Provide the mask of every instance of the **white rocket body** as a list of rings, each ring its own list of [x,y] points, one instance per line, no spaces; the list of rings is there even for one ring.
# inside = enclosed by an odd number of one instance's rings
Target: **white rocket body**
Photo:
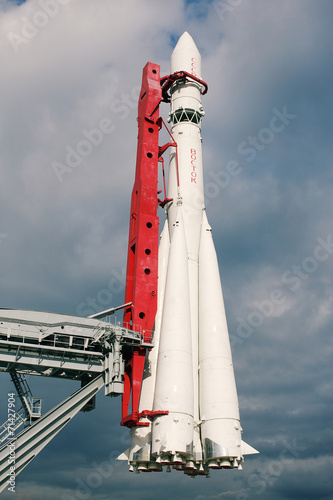
[[[187,79],[175,81],[171,89],[171,109],[170,114],[171,132],[178,147],[171,150],[167,197],[173,200],[167,209],[167,221],[161,236],[159,251],[158,307],[155,324],[155,346],[147,358],[146,369],[149,376],[143,380],[139,410],[168,411],[169,415],[157,415],[148,427],[132,429],[132,440],[130,448],[120,458],[126,459],[139,470],[161,470],[163,464],[172,465],[190,475],[209,474],[209,468],[220,468],[241,467],[244,455],[258,452],[242,441],[237,394],[217,259],[211,232],[205,212],[202,157],[201,120],[204,114],[201,102],[201,83]],[[183,70],[201,80],[201,56],[191,36],[186,31],[179,40],[171,57],[171,74]]]

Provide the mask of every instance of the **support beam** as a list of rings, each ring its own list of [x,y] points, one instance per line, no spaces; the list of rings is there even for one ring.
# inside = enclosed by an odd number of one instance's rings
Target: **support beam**
[[[55,436],[81,409],[104,385],[103,375],[99,375],[88,384],[76,392],[42,417],[34,424],[24,430],[0,448],[0,492],[4,490],[8,485],[9,474],[11,471],[11,466],[15,467],[15,476],[17,476]]]

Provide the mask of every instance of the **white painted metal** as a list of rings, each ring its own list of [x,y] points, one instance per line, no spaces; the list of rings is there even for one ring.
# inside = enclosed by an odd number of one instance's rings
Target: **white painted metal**
[[[105,365],[104,354],[111,351],[113,355],[112,376],[112,385],[107,384],[111,395],[120,394],[122,390],[122,380],[123,368],[120,364],[120,348],[122,344],[133,345],[153,345],[143,342],[140,333],[129,330],[119,325],[93,319],[50,313],[31,311],[0,309],[0,371],[9,371],[14,369],[19,372],[37,375],[76,379],[85,378],[87,373],[93,376],[103,372],[107,365],[110,369],[110,364]]]
[[[194,409],[194,422],[193,451],[195,459],[199,460],[203,457],[200,436],[198,396],[199,392],[198,381],[198,259],[202,211],[204,207],[204,194],[202,160],[202,141],[200,128],[203,111],[201,100],[201,87],[198,83],[190,81],[179,81],[172,87],[171,110],[169,120],[173,126],[171,130],[177,144],[179,173],[179,188],[177,184],[177,168],[175,147],[170,153],[170,168],[168,188],[168,197],[177,200],[177,194],[182,206],[187,246],[190,299],[191,330],[193,361]],[[186,31],[179,40],[171,56],[171,73],[178,71],[184,71],[201,79],[201,56],[191,36]],[[173,224],[178,204],[174,203],[168,209],[169,225]]]
[[[33,396],[27,380],[24,374],[17,373],[15,370],[11,370],[10,373],[11,378],[21,402],[26,418],[30,423],[36,419],[40,418],[41,414],[41,406],[42,400],[39,398],[34,398]]]
[[[101,388],[104,384],[103,375],[99,376],[86,385],[42,417],[34,424],[21,432],[15,438],[8,442],[0,448],[0,492],[6,488],[8,481],[10,468],[13,463],[10,457],[15,457],[15,476],[17,476],[33,459],[80,410]]]
[[[104,310],[98,313],[94,313],[94,314],[88,316],[88,318],[102,319],[103,318],[107,316],[113,315],[116,311],[123,309],[131,305],[132,303],[133,302],[129,302],[122,305]]]
[[[153,422],[152,439],[152,453],[158,460],[177,462],[182,462],[192,455],[193,443],[193,380],[192,351],[188,272],[187,265],[187,251],[181,207],[179,207],[177,218],[171,239],[161,326],[153,411],[168,410],[170,414],[156,417]]]
[[[24,431],[15,438],[16,475],[20,472],[78,411],[87,409],[89,402],[103,385],[105,380],[105,395],[116,396],[123,392],[124,364],[122,360],[122,346],[126,345],[126,349],[136,346],[152,347],[153,343],[148,343],[143,340],[140,333],[130,330],[119,325],[93,319],[41,312],[0,309],[0,371],[17,372],[16,387],[21,399],[26,405],[25,412],[20,412],[10,421],[10,429],[15,430],[29,419],[31,422],[41,415],[35,411],[36,400],[32,396],[22,377],[23,373],[81,380],[84,385],[87,377],[94,380]],[[9,441],[0,451],[0,489],[7,485],[8,454],[15,445]],[[5,442],[10,435],[6,421],[0,428],[1,442]]]
[[[175,147],[171,149],[170,158],[168,192],[168,197],[176,200],[180,197],[183,204],[183,213],[189,258],[198,261],[198,255],[202,210],[204,206],[204,193],[202,163],[202,141],[200,129],[201,124],[199,118],[203,113],[201,101],[201,87],[198,83],[187,81],[177,81],[171,89],[171,109],[169,121],[171,121],[171,131],[177,144],[179,172],[179,188],[177,184],[177,173],[176,152]],[[190,35],[186,31],[179,40],[171,57],[171,72],[182,70],[201,78],[201,57]],[[174,117],[176,113],[180,113],[180,118],[185,119],[189,113],[181,115],[185,109],[191,109],[198,117],[198,123],[184,120],[180,121]],[[168,208],[169,227],[171,233],[172,227],[175,220],[177,207],[175,202]],[[192,69],[192,58],[195,62],[196,70]]]
[[[178,41],[175,47],[171,57],[171,74],[180,71],[185,71],[201,79],[201,57],[200,53],[197,48],[193,39],[189,33],[185,31]]]
[[[199,364],[200,400],[201,436],[206,460],[213,464],[212,459],[220,459],[224,458],[231,462],[228,466],[238,466],[242,459],[241,440],[241,430],[236,386],[226,318],[217,258],[212,237],[211,229],[204,211],[200,243],[199,264]]]
[[[19,427],[26,423],[29,418],[25,412],[24,408],[19,408],[21,409],[12,416],[0,426],[0,444],[9,439],[12,435],[12,433],[16,432]]]

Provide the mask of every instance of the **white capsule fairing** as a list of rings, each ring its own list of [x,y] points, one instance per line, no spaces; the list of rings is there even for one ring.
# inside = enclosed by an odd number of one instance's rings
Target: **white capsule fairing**
[[[169,414],[155,417],[153,422],[152,437],[152,454],[163,463],[179,463],[192,456],[193,442],[193,374],[189,290],[189,285],[187,263],[187,252],[182,211],[179,207],[171,239],[167,274],[160,337],[153,411],[169,410]]]
[[[171,58],[171,74],[179,71],[185,71],[201,79],[201,57],[200,53],[197,48],[193,39],[188,32],[184,32],[182,36],[179,39],[173,51]]]

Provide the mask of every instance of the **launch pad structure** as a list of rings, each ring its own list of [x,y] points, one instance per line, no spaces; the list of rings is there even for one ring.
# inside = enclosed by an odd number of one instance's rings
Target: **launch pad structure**
[[[163,154],[170,148],[173,152],[175,189],[177,205],[181,205],[179,192],[180,182],[178,143],[158,113],[161,102],[170,103],[175,89],[181,93],[185,89],[202,95],[207,92],[207,84],[194,73],[193,66],[185,66],[186,71],[179,68],[170,75],[161,78],[159,65],[148,62],[143,70],[142,84],[138,105],[138,140],[135,178],[131,201],[124,305],[96,313],[88,318],[52,313],[6,309],[0,309],[0,372],[9,372],[22,406],[18,412],[8,409],[8,419],[0,428],[0,492],[8,486],[12,471],[16,477],[79,411],[94,410],[96,393],[104,386],[104,395],[111,397],[122,396],[122,410],[121,425],[132,429],[132,448],[119,458],[128,460],[132,471],[134,465],[138,471],[161,471],[163,464],[181,470],[190,476],[201,475],[209,476],[209,468],[240,468],[244,455],[257,452],[239,438],[237,452],[229,453],[227,444],[222,451],[218,443],[207,438],[202,453],[197,442],[196,450],[167,449],[167,443],[160,447],[164,437],[156,437],[155,429],[162,429],[168,420],[177,426],[180,418],[162,400],[144,406],[142,395],[143,380],[147,378],[146,367],[150,354],[156,350],[156,327],[159,293],[159,228],[158,207],[167,208],[176,203],[175,197],[169,197],[166,189]],[[26,378],[27,374],[80,381],[81,388],[46,414],[42,416],[40,399],[33,397]],[[171,111],[173,123],[199,126],[203,114],[202,109],[182,106]],[[233,427],[227,433],[229,441],[233,432],[241,433],[237,417],[226,417]],[[167,128],[170,140],[164,145],[159,145],[159,133],[163,125]],[[112,323],[112,314],[123,308],[123,324]],[[162,171],[164,192],[158,191],[158,170]],[[147,443],[155,431],[155,452]],[[15,448],[14,460],[9,460],[9,449]],[[208,223],[203,223],[204,231],[210,236]],[[174,225],[179,227],[179,215]]]

